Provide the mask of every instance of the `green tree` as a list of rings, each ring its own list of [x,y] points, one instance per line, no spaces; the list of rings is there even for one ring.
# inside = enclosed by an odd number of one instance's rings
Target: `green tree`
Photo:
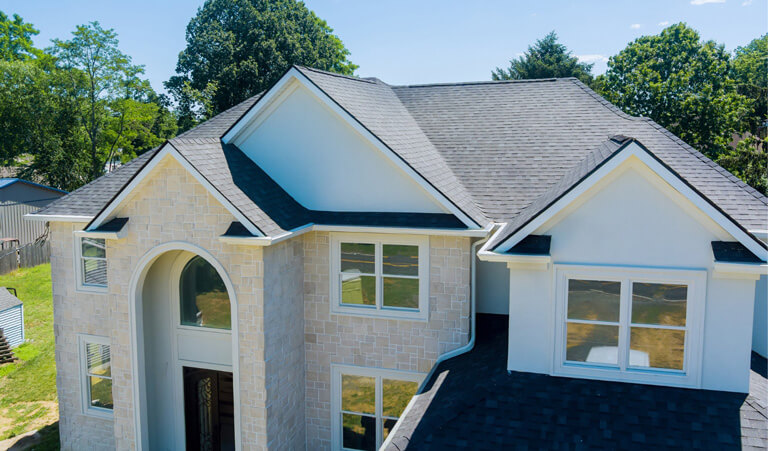
[[[591,71],[594,64],[580,63],[577,57],[573,56],[566,46],[558,42],[557,34],[552,31],[533,45],[519,58],[511,60],[509,68],[505,69],[497,67],[492,73],[492,80],[508,80],[575,77],[588,84],[592,81]]]
[[[26,60],[31,58],[40,56],[43,52],[33,46],[32,37],[40,33],[30,23],[24,23],[23,19],[18,15],[14,13],[12,21],[4,12],[0,11],[0,60],[9,61]]]
[[[736,84],[737,91],[753,101],[750,112],[746,119],[746,131],[754,135],[764,132],[768,118],[768,33],[761,37],[753,40],[746,46],[737,48],[733,60],[731,74]]]
[[[117,36],[113,29],[103,29],[98,22],[77,26],[70,41],[53,40],[54,46],[49,50],[57,59],[56,67],[69,76],[70,83],[79,93],[81,108],[78,116],[88,139],[89,180],[99,176],[104,172],[105,165],[132,158],[141,146],[153,147],[161,143],[163,139],[173,136],[176,130],[167,124],[159,130],[162,135],[155,135],[152,130],[159,116],[167,122],[168,110],[152,100],[157,97],[147,81],[140,78],[144,71],[142,66],[133,65],[130,57],[119,49]]]
[[[607,72],[597,78],[595,86],[603,96],[629,114],[650,117],[713,159],[729,151],[734,132],[738,130],[750,107],[750,101],[736,91],[736,85],[730,75],[730,58],[723,46],[711,41],[701,42],[698,33],[680,22],[667,28],[658,35],[640,37],[609,59]]]
[[[207,0],[187,26],[186,35],[187,46],[179,55],[176,71],[178,75],[172,77],[165,85],[179,105],[179,122],[189,125],[200,119],[216,114],[264,90],[277,80],[293,63],[344,74],[352,74],[357,67],[348,60],[349,52],[325,21],[320,19],[302,2],[294,0]]]

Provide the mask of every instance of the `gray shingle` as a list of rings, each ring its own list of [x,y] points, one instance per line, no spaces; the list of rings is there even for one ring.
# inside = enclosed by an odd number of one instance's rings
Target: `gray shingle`
[[[0,312],[16,306],[22,304],[22,303],[17,297],[10,293],[10,291],[4,287],[0,287]]]

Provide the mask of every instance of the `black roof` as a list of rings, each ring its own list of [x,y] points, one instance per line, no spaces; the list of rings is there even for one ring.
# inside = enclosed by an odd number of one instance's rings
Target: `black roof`
[[[738,263],[766,263],[755,255],[742,244],[738,242],[714,241],[711,244],[715,261],[721,262]]]
[[[623,141],[621,135],[634,137],[667,166],[744,228],[750,230],[768,230],[768,199],[649,119],[628,116],[600,97],[576,79],[557,79],[400,86],[390,86],[376,79],[362,79],[297,67],[300,72],[462,211],[479,224],[520,221],[519,217],[535,213],[533,206],[547,205],[543,197],[580,173],[590,160],[615,151]],[[258,95],[215,117],[169,142],[251,221],[266,234],[274,234],[295,224],[300,213],[282,190],[262,190],[262,184],[274,184],[262,180],[258,167],[237,148],[221,144],[221,136],[258,101]],[[151,151],[122,167],[40,210],[38,214],[95,216],[157,151]]]
[[[753,353],[750,394],[743,394],[558,377],[506,370],[508,316],[479,314],[477,319],[478,333],[476,346],[471,352],[442,362],[420,396],[401,420],[386,451],[470,449],[474,450],[533,449],[739,449],[743,447],[768,448],[768,383],[765,359]]]

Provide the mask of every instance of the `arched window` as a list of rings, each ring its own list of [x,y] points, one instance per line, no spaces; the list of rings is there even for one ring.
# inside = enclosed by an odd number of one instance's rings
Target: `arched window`
[[[230,303],[226,288],[223,281],[214,267],[201,257],[196,256],[187,263],[181,273],[180,282],[180,301],[181,325],[223,329],[231,329],[231,314]]]

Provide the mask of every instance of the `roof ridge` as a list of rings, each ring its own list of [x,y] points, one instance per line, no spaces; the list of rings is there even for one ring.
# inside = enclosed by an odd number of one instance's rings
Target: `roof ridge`
[[[574,77],[563,77],[561,78],[546,78],[534,79],[512,80],[496,80],[457,82],[431,83],[419,84],[395,85],[391,85],[392,88],[414,88],[429,87],[460,86],[483,85],[490,85],[495,84],[499,85],[503,84],[530,83],[556,82],[574,79]]]
[[[635,116],[628,114],[597,93],[578,79],[573,78],[572,81],[589,95],[596,99],[599,103],[618,116],[626,120],[646,123],[655,129],[659,131],[665,136],[679,146],[713,169],[725,178],[764,204],[768,205],[768,198],[754,188],[744,182],[699,151],[694,148],[670,131],[650,118],[643,116]]]
[[[376,81],[363,78],[355,76],[346,75],[328,71],[300,65],[295,65],[293,66],[299,70],[306,70],[317,73],[330,76],[347,79],[353,81],[358,81],[373,84],[377,84]]]

